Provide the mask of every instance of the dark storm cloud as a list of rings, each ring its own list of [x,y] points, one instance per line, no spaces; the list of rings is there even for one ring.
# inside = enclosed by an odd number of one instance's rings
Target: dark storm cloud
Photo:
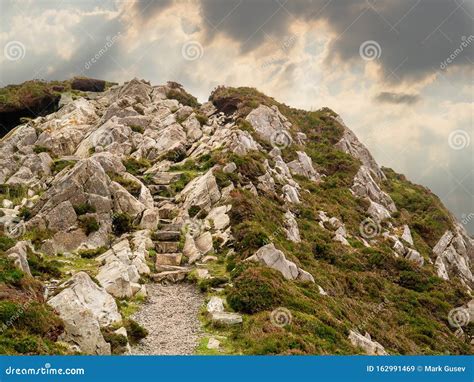
[[[120,46],[123,30],[123,24],[116,18],[105,21],[101,15],[93,15],[89,16],[84,16],[83,20],[76,26],[74,35],[81,37],[71,58],[55,66],[55,70],[46,77],[53,79],[59,78],[64,79],[77,75],[81,75],[98,78],[109,79],[110,72],[120,69],[119,63]]]
[[[400,104],[412,105],[416,103],[420,100],[420,96],[417,94],[398,93],[392,92],[380,92],[375,98],[376,101],[381,103]]]
[[[172,0],[137,0],[133,7],[138,11],[138,16],[143,19],[149,19],[155,16],[168,7],[172,4]]]
[[[367,41],[375,40],[380,47],[378,59],[382,67],[384,80],[391,82],[397,82],[401,80],[418,80],[438,70],[443,62],[460,47],[464,39],[472,34],[472,17],[474,13],[474,4],[461,0],[409,0],[403,1],[381,0],[294,0],[290,1],[280,0],[230,0],[226,1],[212,0],[201,0],[201,11],[209,37],[221,33],[241,43],[242,51],[246,52],[260,45],[265,38],[282,39],[288,32],[289,25],[295,20],[310,21],[325,20],[334,33],[330,45],[328,63],[362,60],[359,52],[361,44]],[[474,59],[474,44],[470,44],[457,55],[451,66],[469,66]]]

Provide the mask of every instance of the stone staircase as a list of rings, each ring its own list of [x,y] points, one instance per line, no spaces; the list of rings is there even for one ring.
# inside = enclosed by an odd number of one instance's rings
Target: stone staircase
[[[156,257],[155,265],[156,273],[152,275],[154,281],[163,283],[183,281],[191,269],[188,267],[181,265],[182,261],[182,255],[180,243],[181,236],[182,224],[173,223],[171,219],[164,219],[166,218],[160,220],[160,229],[155,232],[152,237],[155,245]]]

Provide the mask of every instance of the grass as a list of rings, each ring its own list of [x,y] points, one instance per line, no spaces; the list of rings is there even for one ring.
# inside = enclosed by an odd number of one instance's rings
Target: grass
[[[67,160],[57,159],[53,161],[52,167],[51,169],[54,175],[67,168],[70,168],[74,166],[76,162],[77,161],[71,160]]]

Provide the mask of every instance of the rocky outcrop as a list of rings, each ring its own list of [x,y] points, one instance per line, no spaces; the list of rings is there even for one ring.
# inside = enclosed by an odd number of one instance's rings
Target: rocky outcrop
[[[298,151],[296,152],[298,159],[297,159],[287,164],[289,168],[292,173],[306,177],[318,183],[321,179],[321,175],[314,169],[311,158],[304,152]]]
[[[140,278],[140,274],[149,274],[150,270],[146,262],[144,249],[138,248],[136,252],[132,252],[128,239],[125,239],[112,246],[110,250],[97,257],[97,261],[103,264],[99,269],[99,272],[96,277],[100,284],[109,293],[115,297],[120,298],[127,298],[131,297],[143,288],[139,283]]]
[[[371,339],[370,333],[363,335],[355,331],[351,330],[348,337],[352,344],[357,347],[363,349],[366,354],[371,355],[388,355],[383,346],[379,343]]]
[[[449,230],[445,232],[433,249],[433,254],[435,257],[435,266],[439,277],[448,280],[454,274],[458,275],[471,289],[474,284],[474,278],[471,269],[472,256],[474,249],[474,241],[468,237],[463,228],[458,224],[454,232]]]
[[[363,166],[367,167],[378,181],[386,178],[385,175],[367,148],[359,141],[357,137],[344,123],[341,117],[339,115],[335,120],[342,125],[344,129],[343,138],[335,145],[343,151],[358,159],[362,162]]]
[[[192,206],[200,207],[200,209],[210,211],[211,206],[219,200],[221,195],[214,176],[211,169],[206,174],[194,179],[189,183],[185,187],[177,198],[177,201],[182,201],[184,208],[188,208]]]
[[[30,268],[28,262],[28,251],[34,251],[30,241],[18,241],[13,247],[6,251],[6,255],[13,260],[15,266],[23,272],[31,276]]]
[[[312,275],[298,267],[294,262],[287,260],[283,252],[275,248],[274,244],[270,243],[262,247],[252,256],[246,259],[246,261],[255,261],[263,264],[280,272],[286,279],[293,280],[297,279],[303,281],[315,282]]]
[[[65,331],[61,337],[62,340],[76,347],[78,351],[84,352],[90,354],[110,354],[110,344],[106,343],[99,328],[108,326],[121,320],[114,298],[110,295],[102,288],[95,284],[85,272],[79,272],[61,286],[63,290],[55,296],[51,298],[48,302],[59,314],[65,324]]]
[[[383,191],[381,189],[372,176],[372,173],[369,168],[365,166],[361,166],[354,179],[353,185],[351,189],[356,196],[362,198],[366,198],[370,200],[370,205],[368,212],[373,218],[381,221],[391,216],[390,214],[397,210],[395,205],[390,196]]]
[[[291,127],[291,123],[281,114],[276,106],[270,107],[263,105],[258,106],[247,115],[246,119],[253,127],[261,139],[271,144],[278,145],[287,145],[292,139],[288,129]]]

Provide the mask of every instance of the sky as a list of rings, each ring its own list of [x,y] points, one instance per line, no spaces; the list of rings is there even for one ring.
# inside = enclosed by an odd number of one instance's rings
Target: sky
[[[336,111],[374,155],[380,165],[392,168],[436,193],[469,231],[474,234],[474,139],[473,135],[474,37],[474,0],[454,0],[159,0],[126,1],[118,0],[0,0],[0,86],[32,79],[65,79],[80,75],[120,82],[139,77],[158,85],[170,80],[179,82],[202,102],[206,101],[212,89],[219,85],[254,87],[288,105],[313,111],[326,105]]]

